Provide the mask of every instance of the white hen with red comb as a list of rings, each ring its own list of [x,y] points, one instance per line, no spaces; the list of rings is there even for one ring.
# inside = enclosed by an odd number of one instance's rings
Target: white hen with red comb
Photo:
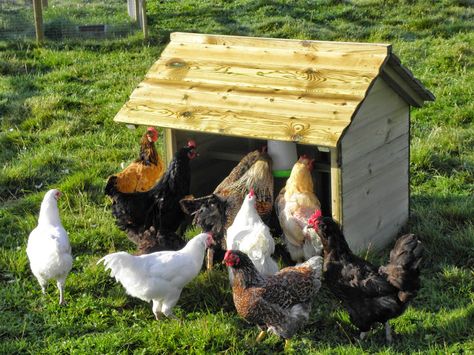
[[[64,304],[64,299],[63,292],[66,278],[72,267],[72,260],[71,249],[67,233],[61,223],[58,210],[57,201],[61,194],[59,190],[53,189],[47,192],[44,197],[41,206],[37,227],[30,233],[26,250],[31,269],[40,284],[43,294],[49,280],[55,279],[60,293],[59,304]]]
[[[266,275],[272,275],[278,272],[278,266],[271,256],[275,249],[275,243],[269,229],[262,220],[256,209],[256,197],[252,189],[244,200],[241,207],[236,216],[232,225],[227,229],[226,244],[228,250],[239,250],[247,254],[259,272]]]

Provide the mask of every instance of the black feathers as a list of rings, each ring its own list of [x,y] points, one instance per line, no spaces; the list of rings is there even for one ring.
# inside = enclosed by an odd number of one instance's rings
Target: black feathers
[[[181,209],[179,202],[184,197],[189,194],[190,182],[190,168],[189,164],[190,156],[190,152],[194,151],[194,147],[187,146],[180,149],[175,155],[163,177],[159,180],[153,188],[146,192],[124,193],[119,192],[115,187],[114,180],[110,179],[105,189],[106,194],[110,196],[113,200],[112,209],[112,213],[116,220],[116,223],[119,228],[127,232],[129,239],[136,243],[140,240],[146,240],[164,234],[168,236],[176,231],[184,219],[184,214]],[[153,227],[156,232],[150,232],[150,227]]]
[[[377,268],[367,261],[352,253],[338,225],[330,218],[320,218],[318,232],[324,247],[324,273],[325,280],[330,290],[343,304],[348,311],[352,322],[363,332],[368,331],[374,323],[379,322],[383,323],[402,314],[406,307],[408,302],[416,293],[420,286],[419,277],[419,269],[422,253],[421,242],[413,235],[406,235],[400,238],[395,245],[390,255],[390,263],[386,266]]]

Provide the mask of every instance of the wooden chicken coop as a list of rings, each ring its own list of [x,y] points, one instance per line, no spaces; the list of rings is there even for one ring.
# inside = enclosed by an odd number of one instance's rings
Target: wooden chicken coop
[[[434,96],[403,66],[387,44],[349,43],[227,36],[187,33],[172,33],[170,42],[117,115],[115,121],[138,125],[154,125],[165,129],[167,160],[191,137],[197,141],[200,158],[193,161],[191,190],[196,197],[210,193],[246,153],[260,147],[270,140],[296,142],[298,154],[307,154],[316,159],[316,168],[313,174],[316,192],[322,203],[323,213],[330,214],[341,223],[350,245],[357,252],[369,247],[379,248],[387,244],[406,223],[409,215],[409,162],[410,106],[420,107],[424,102],[434,100]],[[276,194],[284,181],[277,182]]]

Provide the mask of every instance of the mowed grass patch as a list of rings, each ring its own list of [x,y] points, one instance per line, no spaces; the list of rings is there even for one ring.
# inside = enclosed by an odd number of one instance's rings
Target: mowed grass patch
[[[472,331],[474,303],[473,171],[474,163],[473,101],[474,81],[472,63],[474,36],[472,31],[473,9],[469,1],[335,1],[329,0],[299,1],[183,1],[148,2],[151,41],[144,43],[138,34],[122,40],[69,42],[47,42],[42,48],[29,41],[0,42],[0,245],[0,353],[266,353],[283,352],[283,342],[274,335],[255,345],[258,328],[236,316],[225,267],[219,265],[211,272],[204,271],[184,289],[175,311],[182,322],[154,320],[150,304],[130,297],[97,261],[106,254],[121,250],[134,252],[134,246],[116,226],[110,212],[110,201],[102,194],[107,177],[136,158],[143,129],[132,130],[113,122],[113,117],[160,54],[171,31],[181,31],[289,38],[391,43],[396,54],[436,96],[436,101],[411,112],[411,217],[408,229],[419,236],[426,248],[422,272],[422,288],[405,313],[391,323],[397,334],[393,345],[385,344],[383,327],[374,328],[367,341],[360,343],[347,314],[324,286],[315,299],[309,324],[292,340],[291,350],[295,353],[359,354],[364,353],[468,353],[474,351]],[[66,287],[66,306],[58,306],[58,291],[52,282],[43,296],[29,268],[25,250],[28,234],[35,227],[42,197],[47,190],[54,187],[64,191],[59,206],[64,226],[68,230],[75,259]],[[389,248],[379,253],[367,253],[369,260],[379,264],[388,261]],[[195,229],[187,233],[187,239],[200,232]]]

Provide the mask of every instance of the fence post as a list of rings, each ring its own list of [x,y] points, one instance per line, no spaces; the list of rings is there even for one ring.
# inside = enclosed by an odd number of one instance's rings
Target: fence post
[[[140,0],[141,9],[140,14],[142,21],[142,27],[144,38],[146,41],[148,38],[148,29],[146,13],[146,0]]]
[[[140,22],[140,9],[139,0],[133,0],[134,4],[135,17],[135,21],[138,22]]]
[[[36,39],[38,43],[42,43],[44,39],[43,23],[42,8],[42,0],[33,0],[33,5],[35,24]]]

